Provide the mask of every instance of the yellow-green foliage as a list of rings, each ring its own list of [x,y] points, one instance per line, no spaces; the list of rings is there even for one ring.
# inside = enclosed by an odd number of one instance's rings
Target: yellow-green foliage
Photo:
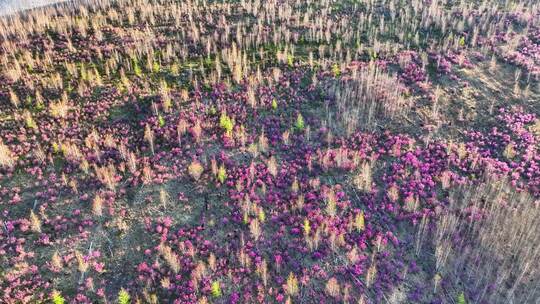
[[[371,53],[371,58],[373,61],[377,59],[378,57],[378,55],[376,51],[374,49]]]
[[[153,72],[156,73],[158,73],[160,70],[160,66],[159,62],[155,61],[154,61],[153,65],[152,69],[153,67]]]
[[[294,58],[292,54],[288,54],[287,57],[287,62],[290,67],[292,67],[294,63]]]
[[[278,106],[277,101],[275,98],[272,100],[272,109],[275,110],[276,110]]]
[[[340,76],[341,72],[340,68],[338,64],[334,64],[332,67],[332,71],[335,77],[336,77]]]
[[[461,292],[458,297],[457,300],[457,304],[465,304],[467,303],[465,297],[464,293],[462,292]]]
[[[222,294],[220,283],[217,281],[213,281],[211,285],[211,292],[213,297],[220,297]]]
[[[247,212],[244,212],[243,217],[243,222],[246,226],[249,222],[249,217]]]
[[[162,115],[159,115],[158,118],[159,125],[160,127],[164,127],[165,125],[165,120]]]
[[[64,304],[65,302],[65,300],[61,294],[57,291],[53,291],[52,298],[52,300],[53,304]]]
[[[305,219],[304,222],[303,226],[304,234],[305,236],[309,235],[309,234],[311,230],[311,228],[310,223],[308,219]]]
[[[260,222],[264,222],[266,218],[266,214],[265,214],[264,210],[260,209],[259,214],[258,212],[258,217]]]
[[[217,178],[219,182],[223,184],[226,179],[227,175],[225,167],[222,165],[221,165],[218,170],[217,174]]]
[[[178,64],[177,63],[173,63],[170,67],[170,72],[175,76],[179,75],[180,69]]]
[[[299,130],[303,130],[305,127],[305,125],[303,117],[300,113],[297,116],[295,123],[295,128]]]
[[[135,58],[133,61],[133,70],[135,74],[137,77],[141,77],[143,73],[142,74],[142,70],[138,63],[138,62]]]
[[[225,130],[227,136],[231,136],[232,135],[232,131],[234,127],[234,120],[227,116],[228,115],[224,112],[223,112],[220,117],[220,127]]]
[[[118,304],[127,304],[131,303],[130,300],[130,296],[128,292],[124,289],[123,288],[119,291],[118,298]]]
[[[35,121],[29,112],[26,112],[25,115],[25,123],[28,128],[32,129],[36,129],[37,127],[37,125]]]

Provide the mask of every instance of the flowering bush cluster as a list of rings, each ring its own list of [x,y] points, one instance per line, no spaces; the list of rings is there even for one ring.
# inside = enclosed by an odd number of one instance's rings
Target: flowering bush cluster
[[[510,62],[522,68],[529,73],[534,77],[538,77],[540,73],[540,30],[536,28],[531,30],[527,36],[519,37],[514,38],[519,40],[518,45],[514,49],[504,50],[502,56],[505,61]]]

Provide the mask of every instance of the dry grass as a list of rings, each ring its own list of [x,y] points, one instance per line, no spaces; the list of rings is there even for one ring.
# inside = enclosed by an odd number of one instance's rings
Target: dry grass
[[[372,169],[374,164],[366,162],[362,164],[360,169],[358,173],[353,177],[353,184],[360,190],[366,192],[370,192],[372,189]]]
[[[398,80],[396,75],[391,75],[380,68],[372,62],[367,66],[354,70],[350,77],[344,77],[333,86],[331,90],[336,99],[336,112],[329,111],[329,121],[331,126],[335,126],[334,130],[344,130],[347,135],[354,133],[358,129],[373,129],[376,125],[381,124],[383,119],[392,119],[402,114],[406,114],[411,105],[411,101],[402,95],[400,89],[402,86]]]
[[[474,303],[529,303],[540,296],[539,284],[540,274],[540,248],[536,245],[540,243],[540,202],[535,200],[527,193],[519,193],[512,189],[507,181],[489,181],[479,186],[467,186],[459,188],[452,193],[449,211],[438,220],[435,241],[437,270],[447,279],[458,285],[464,286],[465,290],[474,291],[469,300]]]
[[[117,185],[116,173],[116,169],[113,164],[109,164],[108,166],[98,167],[99,166],[94,166],[96,176],[101,183],[111,190],[115,190]]]
[[[299,290],[298,285],[298,281],[295,274],[291,272],[288,277],[287,279],[286,286],[286,290],[289,295],[293,296],[297,295]]]
[[[327,294],[334,298],[336,298],[340,296],[340,287],[338,282],[336,278],[332,277],[327,282],[325,288]]]
[[[0,167],[8,168],[12,168],[15,164],[16,163],[16,159],[14,155],[8,147],[8,146],[4,144],[0,141]]]
[[[96,195],[92,202],[92,213],[96,216],[102,216],[103,206],[103,200],[100,195]]]
[[[195,180],[198,181],[201,176],[204,170],[204,168],[201,163],[197,161],[193,161],[188,167],[188,171],[190,176]]]
[[[171,268],[174,272],[174,273],[178,273],[180,270],[181,266],[179,256],[174,252],[172,248],[162,243],[159,247],[159,251],[163,258]]]
[[[153,155],[155,154],[154,145],[154,133],[153,131],[148,124],[145,127],[144,135],[144,139],[149,143],[150,148]]]
[[[37,233],[41,233],[41,221],[37,215],[32,211],[30,213],[30,224],[31,230]]]
[[[51,103],[49,106],[50,115],[53,117],[58,118],[62,118],[62,119],[66,118],[70,109],[70,107],[67,101],[67,96],[60,100],[61,101]]]

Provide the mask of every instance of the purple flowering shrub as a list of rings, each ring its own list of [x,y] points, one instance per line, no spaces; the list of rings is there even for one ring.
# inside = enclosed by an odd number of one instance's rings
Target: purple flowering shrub
[[[519,109],[515,110],[500,109],[496,119],[497,122],[486,135],[476,131],[467,132],[472,147],[473,142],[477,153],[488,163],[490,171],[494,173],[510,173],[510,183],[518,189],[526,189],[536,196],[540,195],[540,181],[537,169],[540,163],[540,160],[537,154],[539,138],[537,129],[538,121],[535,115],[526,113]]]
[[[516,48],[505,51],[503,51],[502,56],[503,60],[511,63],[516,65],[522,68],[529,73],[534,77],[537,77],[540,72],[540,30],[537,28],[535,28],[530,30],[528,35],[523,37],[519,38],[519,42]]]

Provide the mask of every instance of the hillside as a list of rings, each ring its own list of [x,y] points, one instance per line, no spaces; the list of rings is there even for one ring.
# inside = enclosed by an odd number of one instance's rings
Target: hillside
[[[0,16],[0,303],[511,303],[540,303],[540,4],[533,0],[484,1],[409,0],[185,0],[99,0],[63,3]]]

